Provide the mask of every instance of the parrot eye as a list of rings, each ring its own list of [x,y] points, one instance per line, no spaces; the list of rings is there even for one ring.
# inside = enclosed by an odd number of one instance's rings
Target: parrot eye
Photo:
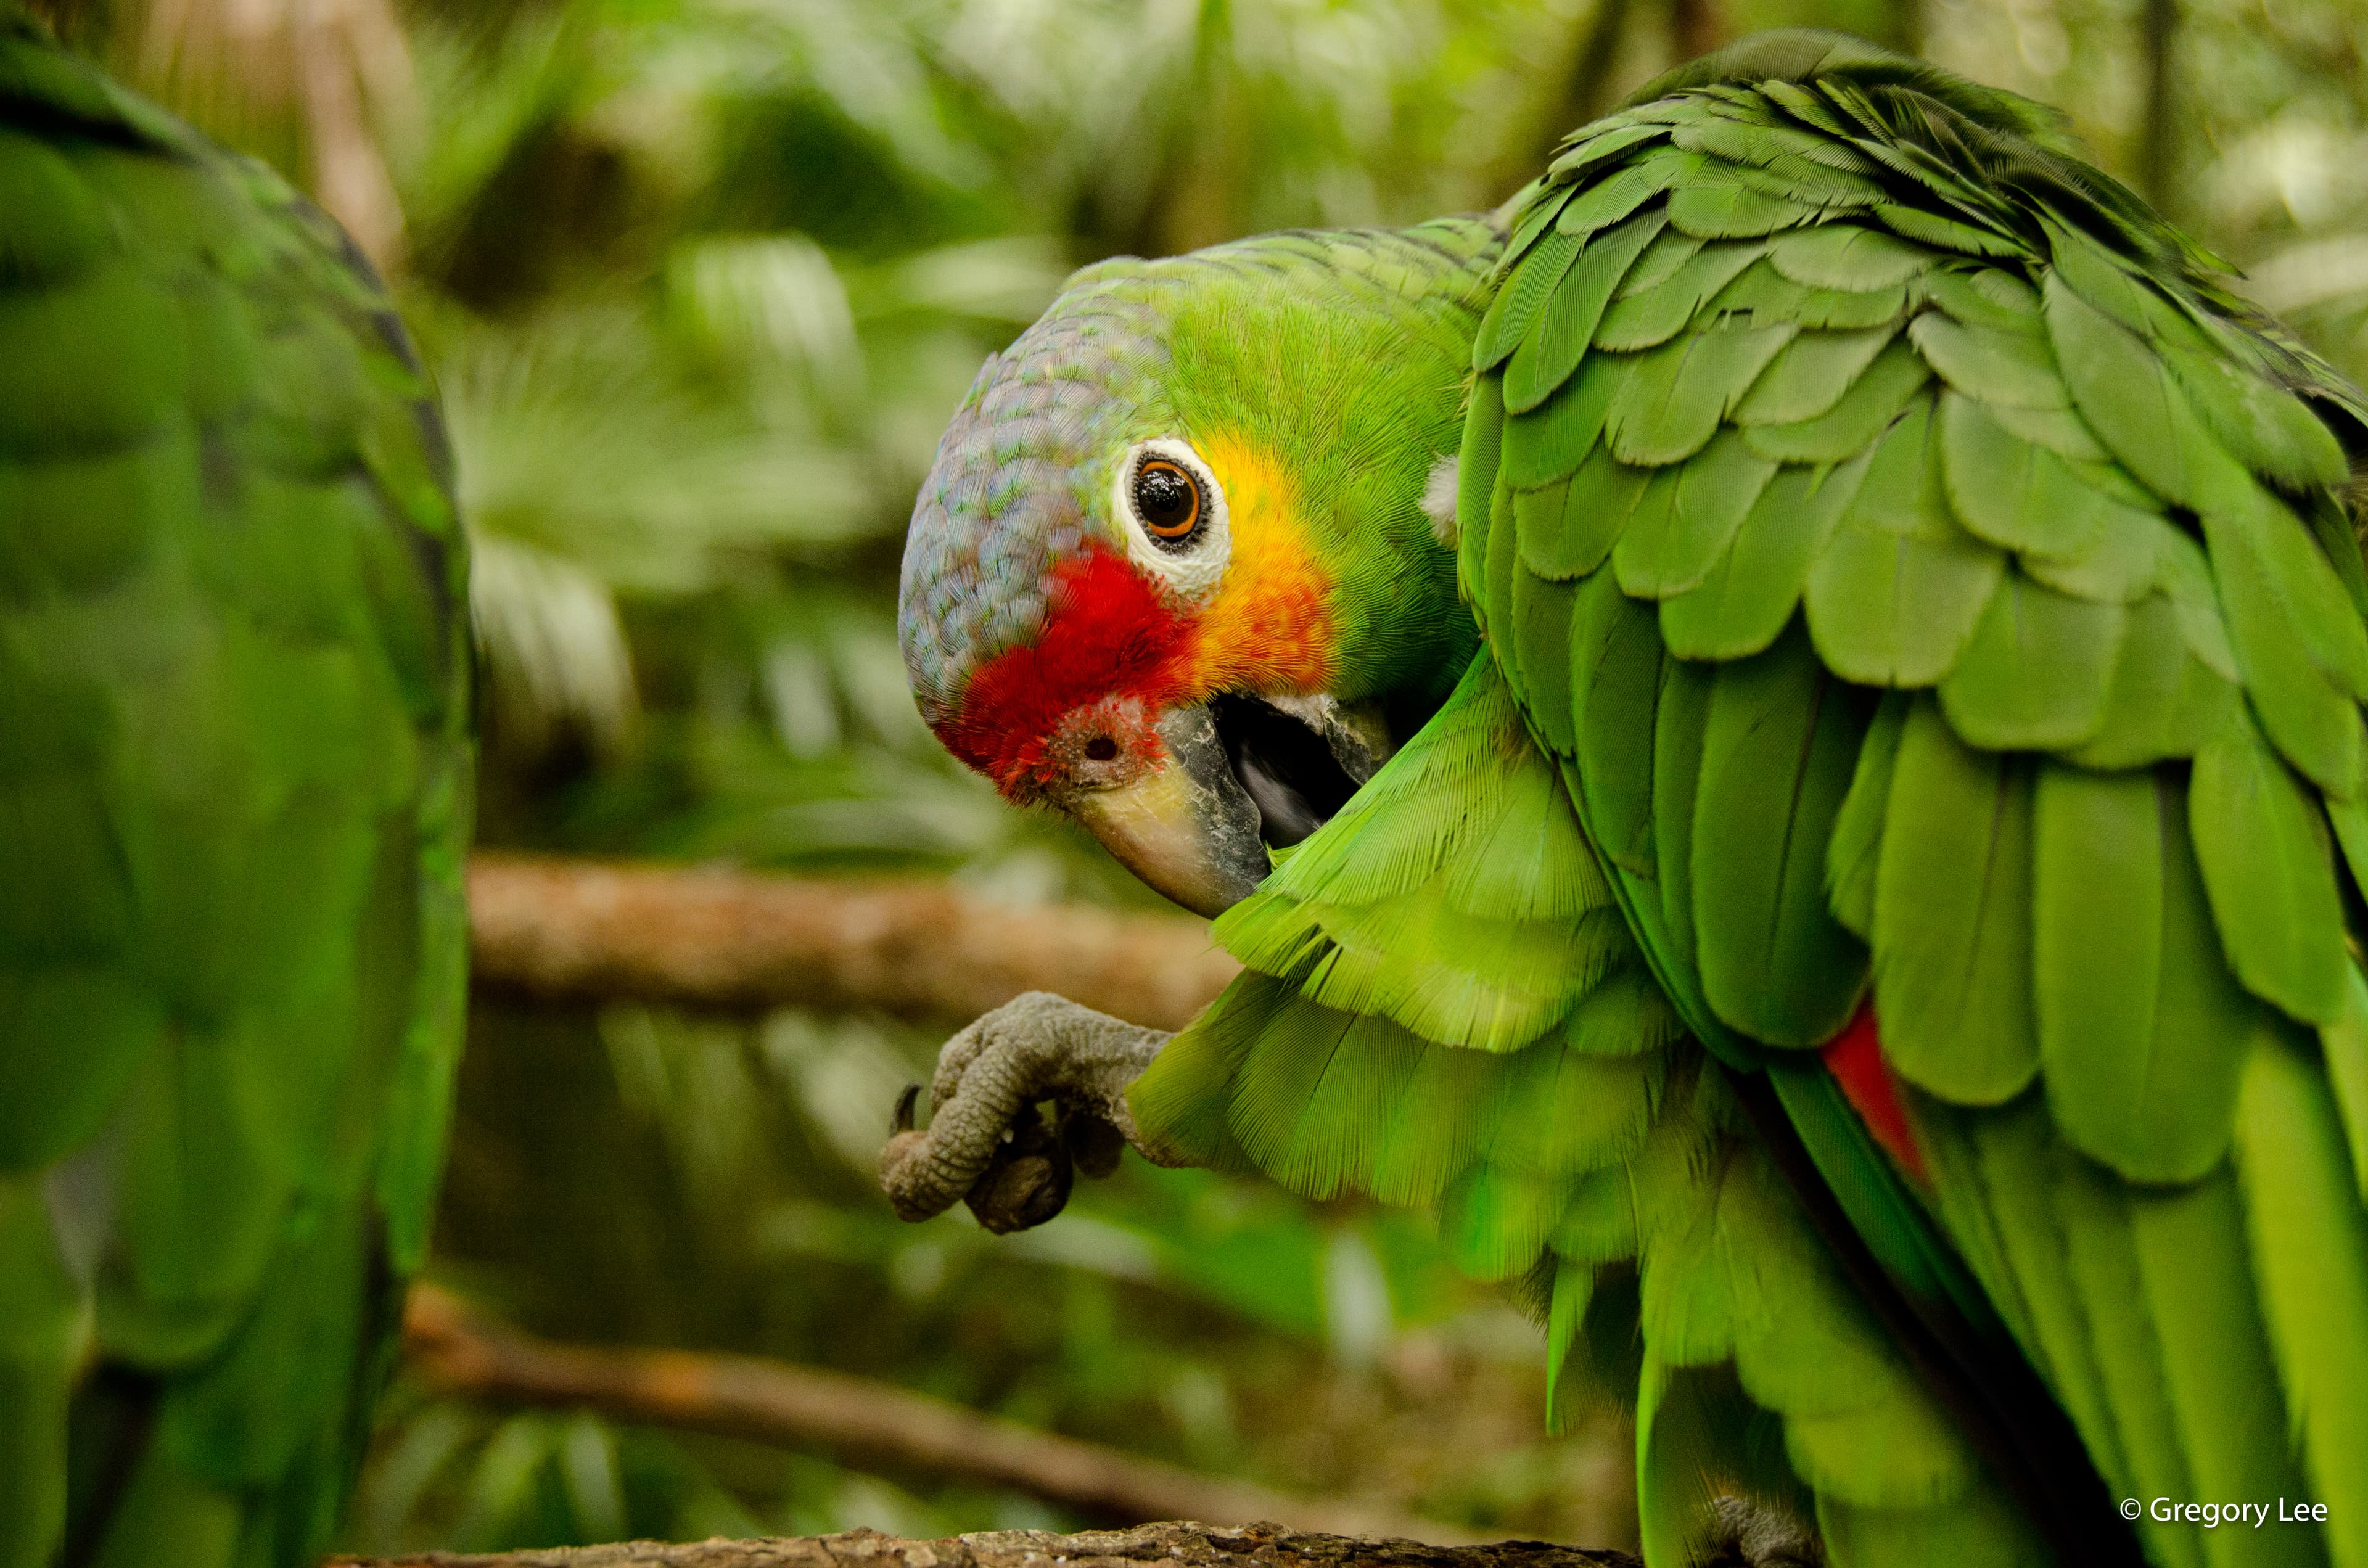
[[[1136,568],[1190,598],[1212,594],[1227,571],[1231,551],[1230,514],[1224,485],[1189,442],[1170,436],[1138,442],[1110,467],[1111,510],[1129,556]]]
[[[1178,463],[1161,457],[1150,457],[1139,465],[1133,484],[1133,510],[1147,533],[1160,542],[1176,547],[1190,540],[1199,529],[1204,506],[1197,480]]]

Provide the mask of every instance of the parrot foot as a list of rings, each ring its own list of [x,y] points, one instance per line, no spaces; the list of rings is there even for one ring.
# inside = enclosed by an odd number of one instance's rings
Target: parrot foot
[[[984,1228],[1001,1234],[1051,1220],[1065,1205],[1076,1169],[1099,1177],[1115,1170],[1124,1146],[1131,1144],[1156,1163],[1171,1163],[1140,1139],[1124,1094],[1172,1036],[1130,1024],[1047,993],[1030,992],[985,1015],[953,1037],[941,1051],[930,1092],[932,1117],[927,1131],[913,1128],[919,1085],[908,1087],[896,1106],[893,1134],[882,1156],[882,1183],[901,1219],[923,1221],[964,1200]],[[1045,1100],[1055,1102],[1056,1118],[1048,1124],[1037,1108]]]
[[[1730,1494],[1716,1497],[1708,1507],[1713,1519],[1703,1555],[1698,1560],[1704,1568],[1824,1568],[1825,1553],[1816,1533],[1787,1510]]]

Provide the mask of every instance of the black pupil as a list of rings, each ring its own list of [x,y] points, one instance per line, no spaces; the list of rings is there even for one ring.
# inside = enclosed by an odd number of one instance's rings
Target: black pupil
[[[1098,761],[1107,761],[1114,759],[1119,749],[1114,740],[1107,736],[1098,736],[1089,741],[1086,747],[1086,755],[1090,759]]]
[[[1134,490],[1138,513],[1148,528],[1171,534],[1187,527],[1192,521],[1198,500],[1192,482],[1186,474],[1169,464],[1148,464],[1139,472]]]

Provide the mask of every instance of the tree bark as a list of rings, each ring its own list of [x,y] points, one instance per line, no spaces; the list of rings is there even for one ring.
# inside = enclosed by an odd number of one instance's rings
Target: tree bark
[[[821,1447],[891,1468],[964,1479],[1030,1494],[1097,1519],[1127,1522],[1182,1516],[1235,1524],[1269,1518],[1305,1530],[1407,1537],[1434,1542],[1470,1543],[1473,1532],[1356,1499],[1297,1497],[1193,1471],[1103,1446],[1045,1433],[874,1380],[766,1359],[667,1349],[632,1349],[552,1343],[481,1317],[448,1291],[423,1284],[411,1291],[404,1324],[405,1358],[431,1386],[451,1395],[539,1405],[589,1406],[619,1419],[796,1446]]]
[[[1130,914],[1083,906],[1008,906],[968,896],[940,882],[804,881],[710,869],[673,869],[483,853],[472,858],[469,878],[474,975],[477,983],[546,999],[638,1000],[739,1011],[786,1006],[882,1011],[907,1017],[972,1018],[1029,990],[1047,990],[1130,1022],[1172,1030],[1186,1026],[1240,969],[1211,943],[1206,923],[1179,915]]]
[[[478,1555],[436,1552],[395,1558],[331,1557],[324,1568],[1132,1568],[1149,1563],[1169,1568],[1634,1568],[1643,1566],[1629,1554],[1526,1541],[1445,1548],[1396,1540],[1293,1534],[1269,1523],[1227,1529],[1185,1521],[1064,1536],[1042,1531],[991,1531],[928,1541],[898,1539],[862,1529],[830,1536],[710,1541],[673,1545],[647,1542]]]

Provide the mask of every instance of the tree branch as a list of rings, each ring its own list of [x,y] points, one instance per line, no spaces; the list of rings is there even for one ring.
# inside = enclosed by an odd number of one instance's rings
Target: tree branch
[[[1148,1563],[1166,1568],[1642,1568],[1630,1555],[1524,1540],[1443,1549],[1410,1541],[1293,1534],[1264,1523],[1233,1530],[1176,1521],[1067,1536],[1022,1530],[982,1532],[930,1541],[905,1540],[861,1529],[829,1536],[711,1541],[677,1545],[648,1542],[479,1555],[437,1552],[391,1559],[331,1557],[324,1568],[1136,1568]]]
[[[1396,1536],[1448,1543],[1473,1541],[1472,1532],[1349,1498],[1301,1498],[1194,1472],[1102,1446],[1042,1432],[871,1379],[763,1359],[677,1350],[609,1348],[552,1343],[484,1319],[447,1290],[423,1284],[411,1290],[404,1328],[407,1360],[430,1384],[450,1394],[539,1405],[589,1406],[620,1419],[795,1446],[818,1446],[887,1465],[1025,1492],[1099,1519],[1132,1522],[1180,1517],[1237,1523],[1269,1518],[1304,1530]]]
[[[1239,971],[1237,963],[1210,944],[1206,924],[1179,915],[1126,914],[1083,906],[1025,907],[989,903],[937,882],[810,881],[704,869],[680,869],[483,853],[472,858],[469,878],[475,980],[544,998],[635,999],[737,1010],[783,1006],[874,1009],[912,1017],[973,1017],[1030,989],[1050,991],[1136,1024],[1180,1029]]]

